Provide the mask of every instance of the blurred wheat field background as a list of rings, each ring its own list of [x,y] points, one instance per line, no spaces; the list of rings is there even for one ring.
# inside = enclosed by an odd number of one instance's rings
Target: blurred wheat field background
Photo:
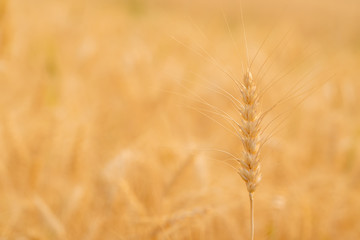
[[[241,151],[241,142],[220,125],[199,112],[203,106],[198,97],[227,112],[234,112],[226,98],[215,91],[217,86],[228,91],[233,91],[233,83],[224,72],[229,70],[240,79],[246,56],[239,1],[123,0],[46,0],[21,1],[0,0],[0,239],[32,240],[55,239],[93,240],[98,239],[145,239],[174,240],[249,239],[249,225],[248,194],[244,183],[219,149],[238,155]],[[357,0],[335,1],[270,1],[243,1],[242,7],[250,59],[255,57],[253,68],[261,76],[260,85],[276,82],[266,93],[262,106],[266,110],[295,88],[298,81],[305,86],[268,115],[270,120],[285,116],[273,126],[274,134],[266,143],[262,152],[263,178],[255,196],[256,239],[344,239],[355,240],[360,238],[360,62],[360,4]],[[219,64],[219,68],[203,50],[212,56]]]

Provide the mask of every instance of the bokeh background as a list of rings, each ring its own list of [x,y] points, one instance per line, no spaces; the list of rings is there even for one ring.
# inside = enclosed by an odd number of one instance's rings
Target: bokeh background
[[[240,157],[242,143],[228,131],[226,121],[211,111],[223,111],[238,118],[224,90],[237,96],[231,76],[240,80],[249,57],[253,62],[251,69],[260,89],[264,90],[262,109],[267,109],[280,101],[279,105],[270,111],[265,122],[270,124],[264,136],[271,136],[262,149],[263,179],[255,194],[256,239],[333,239],[360,240],[360,1],[260,0],[240,1],[122,0],[0,0],[0,238],[22,240],[69,239],[80,240],[111,239],[207,240],[249,239],[249,201],[245,185],[235,169],[236,165],[223,150]]]

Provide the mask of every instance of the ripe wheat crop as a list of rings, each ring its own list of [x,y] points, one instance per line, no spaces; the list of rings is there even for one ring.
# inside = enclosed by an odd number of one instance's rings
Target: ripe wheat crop
[[[241,123],[238,124],[243,146],[243,151],[242,158],[238,159],[240,166],[238,171],[240,175],[245,182],[249,193],[251,217],[251,239],[254,239],[254,212],[253,195],[261,179],[260,155],[261,129],[261,116],[258,108],[259,106],[256,86],[250,71],[248,70],[244,75],[242,84],[240,85],[241,89],[241,106],[239,106],[239,111],[242,117]]]

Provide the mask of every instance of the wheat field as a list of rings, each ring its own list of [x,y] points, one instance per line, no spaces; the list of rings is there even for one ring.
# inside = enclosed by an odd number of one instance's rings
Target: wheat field
[[[331,239],[360,240],[360,3],[356,0],[334,1],[286,0],[223,1],[139,0],[0,0],[0,240],[66,240],[228,240],[250,239],[249,197],[245,184],[235,169],[236,165],[228,155],[241,156],[243,146],[224,115],[238,117],[229,94],[239,99],[233,79],[240,79],[249,64],[262,96],[260,107],[264,110],[270,109],[263,123],[268,126],[264,134],[266,140],[261,148],[262,179],[254,194],[255,212],[255,239],[284,240]]]

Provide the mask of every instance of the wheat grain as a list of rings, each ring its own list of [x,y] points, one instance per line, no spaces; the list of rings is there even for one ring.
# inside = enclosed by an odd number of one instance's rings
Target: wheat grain
[[[259,154],[260,142],[261,139],[260,134],[260,126],[261,120],[260,115],[258,109],[258,99],[256,86],[253,80],[251,72],[248,70],[244,77],[243,82],[241,86],[241,97],[242,105],[239,110],[242,117],[241,124],[238,124],[242,134],[243,154],[243,158],[238,160],[241,166],[239,169],[239,173],[242,178],[245,182],[249,193],[253,193],[261,179],[260,162]]]
[[[241,106],[239,109],[242,118],[241,123],[237,125],[240,129],[243,148],[243,157],[238,159],[240,166],[238,170],[239,174],[245,182],[249,193],[250,201],[251,227],[251,239],[254,239],[254,218],[253,195],[254,192],[261,179],[260,153],[259,155],[261,137],[260,135],[261,115],[258,109],[259,105],[259,98],[257,94],[257,88],[249,69],[245,74],[241,86],[240,84],[241,100]]]

